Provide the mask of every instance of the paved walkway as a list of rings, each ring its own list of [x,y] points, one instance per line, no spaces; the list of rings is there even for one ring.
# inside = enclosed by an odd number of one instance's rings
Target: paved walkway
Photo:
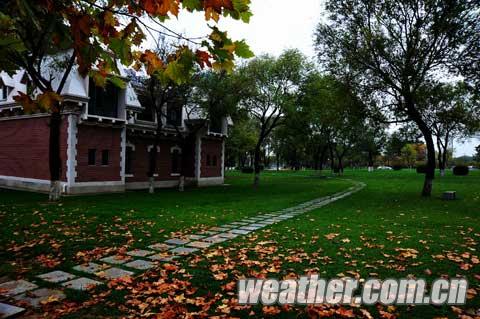
[[[94,262],[73,267],[74,273],[70,273],[58,270],[37,276],[39,283],[33,283],[23,280],[10,281],[0,285],[0,293],[2,297],[24,302],[33,307],[39,307],[45,300],[61,300],[65,298],[62,288],[67,288],[84,291],[106,283],[111,280],[129,276],[136,276],[154,267],[160,262],[167,262],[208,248],[214,245],[225,242],[261,229],[271,225],[311,211],[346,197],[365,188],[365,183],[354,182],[355,185],[342,192],[309,201],[277,212],[265,213],[208,229],[198,233],[186,235],[180,238],[172,238],[160,243],[153,244],[143,249],[137,249],[127,252],[125,256],[109,256]],[[0,318],[6,318],[24,312],[24,308],[12,306],[4,303],[0,303]],[[42,283],[56,284],[60,289],[41,288]]]

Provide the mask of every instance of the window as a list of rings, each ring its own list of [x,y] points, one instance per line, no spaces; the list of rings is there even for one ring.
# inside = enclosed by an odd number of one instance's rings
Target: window
[[[0,100],[6,100],[8,96],[9,91],[7,86],[3,85],[1,86],[1,90],[0,94],[1,92]]]
[[[109,164],[109,151],[107,150],[103,150],[102,153],[102,166],[108,166]]]
[[[94,166],[96,163],[96,149],[89,149],[88,152],[88,165],[90,166]]]
[[[212,119],[210,119],[209,130],[210,132],[217,133],[222,133],[222,118],[217,116],[212,116]]]
[[[167,103],[167,125],[177,126],[181,126],[182,124],[182,105],[177,101],[174,101]]]
[[[89,83],[89,97],[90,99],[88,109],[89,114],[107,117],[116,118],[118,115],[118,106],[119,88],[107,81],[105,87],[100,87],[96,86],[94,80],[90,78]]]
[[[125,174],[128,175],[133,175],[133,161],[134,151],[132,147],[128,146],[126,148],[125,168]]]
[[[153,102],[147,97],[145,93],[143,93],[137,92],[139,101],[143,108],[142,112],[137,113],[137,119],[143,121],[153,122],[155,121],[154,116],[154,112],[155,108]]]
[[[171,154],[171,163],[172,165],[171,170],[171,174],[178,174],[180,173],[181,161],[181,156],[179,150],[173,150]]]
[[[217,157],[215,154],[212,159],[212,166],[217,166]]]

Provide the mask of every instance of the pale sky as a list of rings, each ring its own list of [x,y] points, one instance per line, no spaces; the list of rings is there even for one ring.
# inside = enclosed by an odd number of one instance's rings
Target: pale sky
[[[314,59],[313,36],[316,26],[324,14],[323,0],[252,0],[251,9],[254,14],[249,24],[227,18],[220,18],[219,29],[228,31],[229,36],[235,40],[245,39],[257,56],[266,53],[278,56],[284,49],[297,48],[310,58]],[[173,30],[191,38],[204,36],[210,33],[203,15],[199,13],[192,14],[185,11],[181,11],[178,18],[167,21],[165,25]],[[455,142],[455,156],[472,155],[476,145],[480,144],[480,139],[471,139],[465,143]]]

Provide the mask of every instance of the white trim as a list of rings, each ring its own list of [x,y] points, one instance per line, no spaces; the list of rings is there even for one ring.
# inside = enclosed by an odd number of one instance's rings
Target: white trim
[[[174,146],[170,148],[170,153],[172,154],[176,149],[180,155],[181,153],[182,155],[182,149],[177,145]]]
[[[0,180],[5,180],[18,181],[22,182],[31,183],[46,184],[50,186],[51,181],[50,180],[36,179],[31,178],[27,178],[12,176],[6,176],[0,175]]]
[[[78,182],[73,185],[73,186],[77,187],[98,186],[123,186],[125,183],[122,181],[101,181],[99,182]]]
[[[182,175],[178,173],[177,173],[171,173],[170,176],[173,177],[178,177]]]
[[[224,183],[224,178],[222,177],[205,177],[207,178],[202,178],[198,179],[198,186],[206,186],[219,185],[223,185]]]
[[[77,159],[76,161],[77,153],[77,134],[78,130],[77,123],[77,117],[71,114],[68,117],[68,122],[67,153],[67,171],[66,175],[67,179],[67,184],[69,187],[73,185],[77,176],[76,168],[77,166]]]
[[[22,190],[48,193],[50,190],[50,184],[51,184],[50,180],[27,178],[12,176],[6,176],[0,175],[0,187],[5,188],[18,190]],[[66,182],[60,182],[61,188],[64,193],[66,186]]]
[[[126,147],[129,147],[133,150],[131,151],[135,151],[135,145],[133,143],[127,142],[126,145]]]
[[[133,178],[134,176],[134,174],[125,174],[125,177],[128,178]]]
[[[147,182],[131,182],[125,184],[125,188],[128,190],[148,189],[151,183]],[[154,187],[157,188],[170,188],[177,187],[179,182],[177,181],[179,180],[174,180],[170,181],[155,181],[154,183]]]
[[[147,152],[150,153],[153,148],[153,143],[151,146],[150,144],[147,148]],[[157,153],[160,153],[160,146],[157,146]]]
[[[225,139],[223,139],[222,142],[221,165],[221,176],[223,180],[224,178],[225,161]]]
[[[126,134],[126,127],[124,127],[122,128],[121,137],[121,141],[120,160],[120,172],[121,180],[124,184],[125,183],[125,179],[126,159],[126,147],[127,143]]]

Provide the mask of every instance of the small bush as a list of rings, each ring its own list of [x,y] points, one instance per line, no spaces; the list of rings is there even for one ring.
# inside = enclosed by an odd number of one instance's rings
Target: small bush
[[[241,170],[242,173],[250,174],[254,173],[254,168],[252,167],[243,167]]]
[[[469,174],[469,168],[466,166],[460,165],[453,167],[453,174],[457,176],[465,176]]]
[[[393,165],[392,168],[393,170],[398,171],[402,170],[404,167],[401,165]]]
[[[417,165],[416,172],[419,174],[426,174],[427,170],[427,166],[425,165],[419,165],[418,167]]]

